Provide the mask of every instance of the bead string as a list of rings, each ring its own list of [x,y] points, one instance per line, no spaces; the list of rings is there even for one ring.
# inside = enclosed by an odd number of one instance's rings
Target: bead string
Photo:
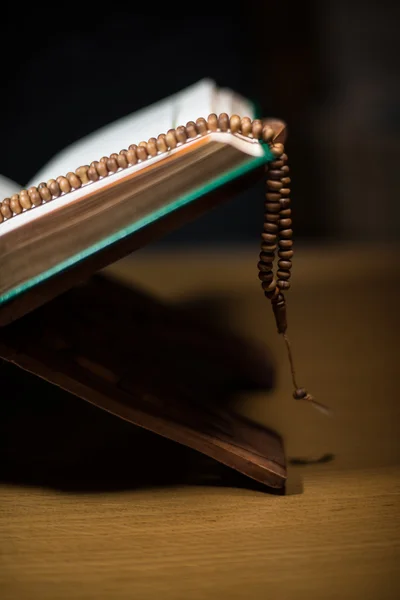
[[[138,145],[133,144],[117,153],[102,157],[99,161],[95,161],[88,165],[81,166],[73,172],[39,184],[3,200],[0,204],[0,223],[61,196],[127,168],[169,151],[199,136],[218,131],[235,133],[268,143],[273,156],[278,156],[281,150],[280,145],[272,143],[274,132],[272,128],[258,119],[252,120],[248,117],[243,117],[222,113],[218,116],[214,113],[209,115],[208,119],[200,118],[195,121],[189,121],[186,125],[171,129],[165,134],[161,134],[156,138],[152,137],[147,141],[142,141]]]
[[[289,166],[287,164],[288,159],[282,148],[281,154],[276,160],[269,163],[266,167],[267,180],[266,185],[266,198],[260,258],[258,265],[259,275],[265,295],[271,302],[278,331],[283,337],[286,345],[294,390],[293,395],[294,399],[308,401],[325,413],[330,414],[329,409],[324,405],[316,401],[313,396],[297,384],[292,349],[287,333],[287,313],[284,292],[290,289],[290,285],[293,251],[293,236],[291,211]],[[275,277],[273,269],[277,249],[278,251],[278,269]]]

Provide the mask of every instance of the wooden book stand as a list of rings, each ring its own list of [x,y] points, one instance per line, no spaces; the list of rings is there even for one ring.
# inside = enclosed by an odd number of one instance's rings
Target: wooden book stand
[[[76,287],[0,330],[0,355],[5,359],[125,420],[201,452],[271,488],[283,488],[286,477],[285,458],[281,439],[278,435],[233,413],[227,405],[232,392],[248,388],[269,390],[273,384],[273,372],[269,355],[265,349],[198,321],[184,309],[166,306],[150,297],[100,276],[95,276],[86,283]]]

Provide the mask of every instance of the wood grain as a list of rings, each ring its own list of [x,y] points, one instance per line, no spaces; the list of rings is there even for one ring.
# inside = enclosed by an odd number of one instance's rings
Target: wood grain
[[[392,267],[397,248],[332,248],[298,249],[293,272],[293,288],[288,296],[289,329],[297,359],[299,379],[319,398],[333,408],[336,416],[330,420],[291,399],[291,387],[284,348],[277,334],[274,349],[278,371],[278,386],[272,393],[249,393],[237,398],[235,407],[284,433],[289,457],[334,454],[333,462],[289,468],[287,496],[275,496],[242,487],[166,483],[153,489],[146,487],[110,492],[67,492],[2,484],[0,499],[0,595],[2,599],[59,598],[222,599],[251,598],[396,599],[400,594],[399,560],[400,556],[400,406],[398,399],[398,352],[397,348],[399,279]],[[255,340],[275,340],[273,319],[259,289],[253,249],[229,254],[234,269],[227,272],[225,255],[221,254],[207,254],[153,256],[147,251],[117,265],[111,274],[137,283],[173,302],[223,308],[214,318],[230,322],[237,333],[245,333]]]

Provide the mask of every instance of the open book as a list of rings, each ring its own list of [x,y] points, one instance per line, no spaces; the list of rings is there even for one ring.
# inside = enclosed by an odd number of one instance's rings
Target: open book
[[[175,227],[209,207],[203,200],[216,190],[258,168],[272,158],[269,147],[250,131],[240,127],[234,132],[228,120],[225,126],[211,126],[203,119],[203,126],[193,124],[198,117],[224,113],[248,118],[247,125],[256,116],[253,104],[230,90],[219,88],[213,81],[206,79],[175,95],[121,119],[78,141],[57,155],[35,175],[22,192],[22,186],[3,179],[3,205],[0,226],[0,307],[41,283],[83,262],[90,257],[112,252],[107,259],[99,260],[94,267],[100,268]],[[192,130],[181,127],[192,121]],[[163,135],[174,130],[173,138]],[[140,145],[141,140],[151,140],[147,143]]]
[[[238,391],[247,380],[251,388],[271,389],[272,366],[265,348],[251,344],[194,319],[186,310],[168,306],[104,278],[91,277],[95,272],[202,213],[239,191],[264,172],[265,163],[271,161],[278,146],[276,129],[256,119],[252,104],[228,90],[219,89],[212,81],[204,80],[188,89],[101,129],[58,154],[24,186],[0,179],[3,193],[0,202],[0,357],[125,420],[201,452],[262,483],[281,489],[287,477],[282,439],[274,433],[235,414],[220,402],[232,393],[232,376]]]

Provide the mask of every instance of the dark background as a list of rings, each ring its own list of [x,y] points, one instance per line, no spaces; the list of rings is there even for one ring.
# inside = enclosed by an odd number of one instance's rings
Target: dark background
[[[295,231],[298,240],[380,240],[398,239],[399,187],[398,183],[400,111],[397,61],[399,12],[394,1],[338,1],[293,3],[239,2],[227,13],[217,15],[199,11],[188,17],[174,12],[138,16],[133,8],[121,9],[117,5],[81,7],[58,13],[54,5],[47,10],[8,5],[2,26],[2,109],[0,115],[0,172],[24,185],[44,163],[65,146],[100,127],[207,77],[259,102],[263,115],[284,118],[289,128],[288,151],[292,166]],[[262,216],[262,183],[229,203],[169,236],[162,243],[234,243],[258,240]]]

